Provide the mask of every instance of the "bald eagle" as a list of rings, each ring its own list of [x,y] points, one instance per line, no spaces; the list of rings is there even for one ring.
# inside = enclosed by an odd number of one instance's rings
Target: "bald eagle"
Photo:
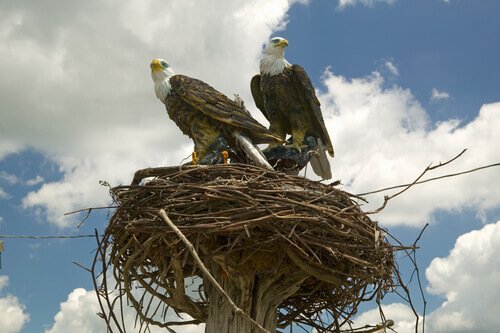
[[[152,77],[154,82],[155,93],[158,99],[166,105],[167,113],[185,135],[189,136],[194,142],[193,164],[203,160],[212,153],[214,144],[221,141],[227,144],[233,152],[237,150],[243,150],[246,155],[257,164],[267,168],[272,168],[254,144],[279,144],[281,139],[251,117],[244,107],[239,103],[233,101],[203,81],[183,75],[176,75],[166,61],[162,59],[155,59],[150,64]]]
[[[315,173],[325,179],[330,179],[332,176],[329,162],[325,150],[333,157],[334,153],[333,147],[323,119],[321,109],[312,84],[305,70],[300,65],[291,65],[284,57],[285,49],[288,45],[288,41],[280,37],[275,37],[270,40],[264,49],[260,64],[260,74],[255,75],[251,81],[251,92],[256,105],[270,122],[270,131],[285,140],[287,134],[292,135],[293,142],[290,146],[299,150],[306,147],[304,139],[312,137],[316,143],[315,149],[317,153],[312,156],[310,162]]]

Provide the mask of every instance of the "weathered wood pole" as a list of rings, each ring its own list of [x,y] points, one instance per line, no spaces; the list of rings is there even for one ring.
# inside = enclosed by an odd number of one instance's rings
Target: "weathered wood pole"
[[[237,276],[228,274],[216,263],[212,261],[211,272],[216,273],[215,277],[228,295],[240,309],[269,332],[276,333],[277,323],[277,309],[284,299],[294,294],[298,289],[300,284],[306,277],[303,272],[276,272],[272,274],[248,274]],[[205,280],[206,291],[208,298],[208,315],[205,333],[258,333],[263,332],[242,316],[236,314],[232,306],[226,301],[225,297]]]
[[[184,243],[202,272],[205,292],[208,297],[208,314],[206,324],[205,333],[251,333],[266,332],[275,333],[277,326],[277,309],[284,299],[292,295],[299,289],[300,283],[306,279],[308,275],[293,265],[279,265],[271,258],[267,252],[257,251],[247,258],[248,263],[242,267],[237,264],[241,261],[242,253],[238,252],[224,256],[214,256],[206,248],[201,254],[203,259],[199,256],[194,247],[169,218],[164,211],[160,210],[159,215]],[[262,273],[262,261],[268,267]],[[258,266],[260,273],[255,271]]]

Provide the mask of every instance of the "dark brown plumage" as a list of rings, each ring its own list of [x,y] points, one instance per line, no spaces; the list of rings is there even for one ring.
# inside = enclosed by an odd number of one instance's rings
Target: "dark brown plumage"
[[[334,153],[333,147],[321,113],[320,103],[316,96],[311,82],[305,70],[300,65],[293,65],[285,68],[282,73],[275,75],[255,75],[251,81],[251,91],[256,105],[262,112],[270,123],[270,131],[283,139],[290,133],[293,138],[293,144],[298,148],[302,147],[305,137],[311,136],[316,139],[320,138],[325,145],[328,152],[332,157]]]
[[[203,81],[182,75],[175,75],[169,78],[171,89],[165,100],[168,114],[181,130],[186,135],[193,139],[196,151],[202,159],[207,152],[208,148],[221,134],[233,149],[236,145],[232,132],[237,131],[246,136],[255,144],[261,144],[266,143],[271,144],[280,143],[281,139],[255,120],[239,105]]]
[[[316,96],[311,82],[305,70],[301,66],[287,64],[281,73],[273,74],[259,74],[254,76],[251,81],[251,91],[256,105],[263,113],[270,123],[270,131],[285,140],[287,134],[291,134],[293,142],[291,146],[299,150],[306,147],[304,139],[312,136],[316,142],[315,153],[309,159],[314,172],[324,179],[330,179],[332,175],[330,165],[325,150],[334,157],[334,149],[323,119],[319,101]],[[278,37],[269,47],[286,47],[287,41]]]

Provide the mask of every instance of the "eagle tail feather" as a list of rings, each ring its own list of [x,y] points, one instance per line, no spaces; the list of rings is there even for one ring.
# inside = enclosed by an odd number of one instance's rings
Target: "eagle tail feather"
[[[258,166],[272,170],[274,170],[267,160],[264,155],[258,147],[254,145],[250,139],[244,135],[239,132],[235,131],[233,135],[239,147],[244,151],[248,158],[254,162]]]
[[[315,174],[316,174],[324,179],[331,179],[332,177],[331,169],[329,161],[326,153],[327,149],[320,138],[317,139],[317,144],[315,152],[310,159],[310,163]]]

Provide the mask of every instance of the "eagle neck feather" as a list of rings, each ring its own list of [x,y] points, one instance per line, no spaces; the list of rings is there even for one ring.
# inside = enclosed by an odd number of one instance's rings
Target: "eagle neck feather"
[[[156,81],[155,84],[155,93],[158,99],[164,103],[171,89],[171,85],[169,81],[169,78],[165,78],[164,80]]]
[[[286,68],[292,65],[283,57],[272,54],[267,54],[262,57],[260,64],[260,70],[261,74],[266,75],[270,75],[272,76],[280,74],[284,71],[285,67]]]

